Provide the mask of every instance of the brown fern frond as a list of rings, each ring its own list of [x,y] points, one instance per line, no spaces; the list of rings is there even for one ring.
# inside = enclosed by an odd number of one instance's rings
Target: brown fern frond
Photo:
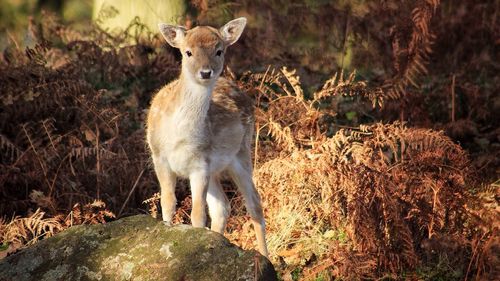
[[[269,128],[270,135],[274,137],[278,144],[279,145],[283,145],[289,151],[293,151],[296,147],[294,140],[294,139],[291,135],[290,128],[288,127],[281,127],[281,125],[277,123],[270,119],[267,125]]]
[[[363,126],[356,130],[339,130],[331,139],[327,139],[315,149],[303,150],[265,163],[255,171],[259,189],[267,206],[266,218],[270,232],[270,248],[278,253],[285,249],[303,249],[302,256],[312,252],[318,256],[326,255],[328,247],[319,246],[323,243],[330,245],[330,256],[332,260],[344,260],[360,254],[366,259],[362,263],[367,268],[356,273],[366,278],[375,276],[375,268],[397,273],[406,268],[415,268],[421,262],[420,243],[436,235],[458,231],[464,221],[464,202],[466,195],[464,187],[468,174],[468,160],[465,152],[442,133],[426,129],[408,128],[400,123]],[[342,230],[344,247],[324,238],[324,230]],[[289,224],[301,232],[284,231]],[[342,276],[360,276],[344,270]],[[316,241],[312,245],[307,241]],[[294,262],[287,258],[288,263]]]
[[[16,242],[25,245],[30,245],[34,243],[42,237],[50,237],[64,228],[55,218],[44,218],[45,214],[38,208],[33,214],[25,218],[15,217],[8,223],[4,220],[0,222],[0,236],[3,243],[12,243]]]
[[[319,140],[316,138],[322,138],[319,124],[322,114],[312,106],[312,101],[308,101],[304,96],[304,92],[300,83],[300,79],[295,70],[290,71],[286,68],[282,68],[280,72],[274,69],[268,68],[265,73],[255,74],[247,73],[241,78],[240,82],[246,82],[247,91],[256,92],[257,107],[256,122],[259,126],[258,131],[263,136],[269,136],[277,141],[271,145],[282,148],[278,149],[289,152],[296,147],[313,145]]]
[[[98,157],[101,159],[113,159],[117,154],[113,152],[109,151],[109,150],[102,146],[98,147],[92,146],[94,147],[76,147],[72,148],[68,155],[70,157],[79,159],[84,160],[89,157]]]
[[[385,95],[381,88],[375,88],[373,89],[369,88],[366,81],[356,81],[356,69],[346,76],[345,77],[343,70],[340,73],[336,72],[331,78],[326,81],[320,90],[314,93],[314,101],[317,102],[324,99],[330,98],[333,96],[345,96],[352,97],[357,96],[365,98],[371,102],[373,107],[377,106],[383,107],[383,104]]]
[[[149,208],[149,213],[153,216],[151,217],[157,218],[158,216],[158,206],[160,199],[160,193],[158,192],[156,192],[149,198],[143,201],[143,204],[148,204]]]
[[[417,5],[411,12],[411,19],[412,25],[409,30],[405,25],[395,25],[392,30],[393,36],[393,42],[392,42],[394,62],[394,67],[397,73],[394,77],[385,81],[382,88],[385,93],[385,99],[389,99],[396,100],[406,94],[406,88],[412,86],[419,89],[418,77],[427,73],[427,69],[425,65],[427,64],[429,55],[432,51],[432,47],[434,40],[434,36],[431,31],[431,21],[432,17],[440,3],[439,0],[431,1],[417,1]]]
[[[66,217],[63,221],[64,225],[69,226],[77,225],[82,224],[92,224],[105,223],[109,219],[115,218],[114,213],[106,209],[106,205],[103,201],[99,200],[95,200],[91,203],[89,203],[82,206],[82,205],[78,203],[73,206],[72,210]]]
[[[289,84],[292,86],[293,92],[289,90],[289,88],[284,84],[279,83],[281,87],[285,92],[288,96],[294,96],[298,98],[296,99],[303,100],[304,100],[304,93],[302,89],[300,81],[300,77],[296,74],[296,68],[290,71],[286,68],[288,67],[282,67],[281,71]]]
[[[0,134],[0,151],[2,151],[2,157],[8,156],[6,157],[8,158],[4,160],[10,162],[12,162],[14,159],[18,158],[21,152],[19,148],[7,137],[2,134]]]
[[[352,71],[345,79],[343,69],[340,74],[340,75],[336,72],[330,79],[326,81],[320,91],[314,93],[314,100],[318,100],[322,98],[329,97],[333,95],[352,96],[359,95],[363,95],[366,91],[366,81],[360,81],[356,82],[355,79],[356,74],[356,70]]]

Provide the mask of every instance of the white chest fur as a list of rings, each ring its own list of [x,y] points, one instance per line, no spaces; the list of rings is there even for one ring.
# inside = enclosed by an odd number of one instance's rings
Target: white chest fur
[[[181,176],[187,177],[191,171],[199,169],[208,162],[207,153],[202,153],[209,148],[209,131],[207,119],[207,115],[210,103],[213,87],[202,86],[196,83],[191,83],[187,82],[180,96],[179,103],[171,114],[163,114],[161,121],[161,128],[157,131],[162,134],[160,137],[162,145],[162,153],[161,157],[163,161],[167,161],[172,170],[177,174]]]

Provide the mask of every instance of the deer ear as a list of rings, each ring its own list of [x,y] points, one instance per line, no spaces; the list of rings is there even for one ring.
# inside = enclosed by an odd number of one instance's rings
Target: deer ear
[[[243,17],[240,17],[229,22],[222,27],[219,30],[226,45],[232,45],[238,40],[242,33],[246,25],[247,21],[247,19]]]
[[[176,26],[163,23],[159,23],[158,26],[163,36],[166,40],[171,46],[179,49],[184,38],[186,32],[186,28],[181,26]]]

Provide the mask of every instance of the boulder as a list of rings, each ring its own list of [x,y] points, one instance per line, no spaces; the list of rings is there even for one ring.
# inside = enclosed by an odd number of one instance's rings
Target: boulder
[[[99,225],[81,225],[72,227],[50,238],[44,239],[33,246],[0,260],[0,281],[19,280],[130,280],[141,281],[152,280],[222,280],[277,280],[276,273],[270,261],[255,251],[246,251],[232,244],[223,235],[201,228],[196,228],[186,225],[167,226],[148,215],[138,215]]]

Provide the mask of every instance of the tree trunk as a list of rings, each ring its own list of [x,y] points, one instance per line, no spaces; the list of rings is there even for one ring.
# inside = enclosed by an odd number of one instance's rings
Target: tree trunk
[[[153,33],[157,30],[157,26],[159,22],[174,24],[179,24],[183,23],[187,8],[187,4],[185,0],[145,0],[141,1],[133,0],[94,0],[93,15],[93,19],[102,27],[111,31],[118,30],[122,30],[128,27],[135,17],[139,18],[141,23],[145,24]]]

